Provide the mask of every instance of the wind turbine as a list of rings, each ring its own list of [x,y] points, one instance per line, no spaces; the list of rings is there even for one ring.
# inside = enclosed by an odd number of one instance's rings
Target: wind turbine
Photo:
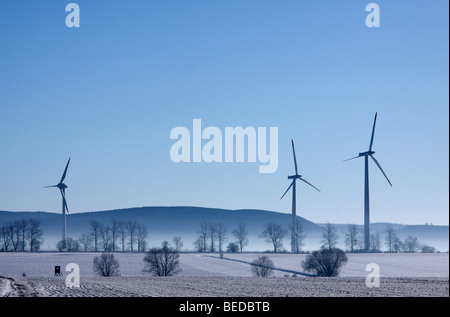
[[[65,179],[69,163],[70,163],[70,158],[69,158],[62,176],[60,182],[56,185],[46,186],[43,188],[55,187],[59,188],[60,191],[62,196],[62,214],[63,218],[62,235],[62,239],[64,247],[65,249],[66,237],[66,210],[68,214],[69,212],[65,196],[65,190],[68,186],[63,183],[64,179]]]
[[[297,252],[296,234],[297,230],[296,215],[296,182],[298,179],[304,182],[320,192],[321,191],[304,179],[298,173],[298,169],[295,151],[294,145],[294,141],[292,140],[292,146],[294,161],[295,171],[295,175],[289,176],[287,178],[293,180],[291,184],[283,195],[280,199],[280,201],[293,186],[292,201],[292,220],[291,241],[291,252]]]
[[[377,117],[377,112],[375,115],[372,132],[369,148],[369,150],[365,152],[360,152],[358,156],[345,160],[346,161],[354,159],[361,157],[364,157],[365,161],[365,174],[364,207],[364,245],[365,251],[368,251],[370,247],[370,217],[369,194],[369,173],[368,168],[369,156],[373,160],[380,170],[385,177],[391,187],[393,187],[391,183],[378,161],[374,158],[373,154],[375,153],[372,149],[374,137],[375,128]]]

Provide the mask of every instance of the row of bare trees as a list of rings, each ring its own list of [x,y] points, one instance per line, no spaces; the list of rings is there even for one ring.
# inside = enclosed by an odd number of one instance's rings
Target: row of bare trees
[[[384,238],[385,245],[387,249],[386,252],[393,253],[401,253],[399,252],[412,253],[420,252],[427,253],[432,253],[436,251],[433,247],[420,243],[417,237],[410,236],[403,240],[400,239],[393,225],[388,224],[384,230],[385,235]],[[353,224],[349,224],[345,233],[345,243],[349,252],[357,252],[363,249],[363,240],[361,236],[361,233],[357,225]],[[382,242],[382,238],[380,232],[377,232],[370,235],[370,252],[381,252]]]
[[[0,228],[0,251],[9,252],[9,251],[18,252],[31,251],[29,252],[39,251],[40,248],[43,242],[43,232],[40,226],[40,222],[34,218],[28,219],[23,218],[23,219],[5,223]]]
[[[304,242],[306,235],[299,221],[297,221],[295,228],[284,228],[281,224],[273,222],[267,223],[259,237],[264,239],[267,243],[272,245],[274,254],[283,250],[283,242],[290,232],[295,239],[295,249],[300,253]],[[222,223],[213,223],[201,222],[198,239],[194,243],[195,249],[200,252],[223,252],[224,243],[227,239],[227,229]],[[420,243],[416,237],[410,236],[403,241],[399,238],[392,225],[388,224],[385,230],[385,244],[387,248],[387,252],[404,252],[408,253],[423,252],[436,252],[434,248]],[[348,252],[361,252],[364,247],[362,236],[358,226],[353,224],[349,224],[345,233],[344,231],[345,243]],[[233,241],[228,244],[226,252],[242,252],[244,247],[248,245],[248,232],[244,224],[240,223],[237,228],[232,231]],[[321,249],[331,250],[337,247],[339,237],[338,230],[335,225],[328,223],[322,227],[322,234],[320,242],[322,243]],[[382,238],[380,232],[375,232],[370,235],[370,248],[369,252],[381,252],[382,244]]]
[[[209,223],[204,221],[200,223],[199,235],[198,238],[194,243],[195,249],[199,252],[223,252],[225,243],[228,239],[227,235],[228,229],[221,223]],[[230,242],[227,247],[227,252],[242,252],[244,247],[248,244],[248,232],[244,224],[240,223],[231,233],[234,238],[234,242]]]
[[[135,252],[145,252],[147,245],[148,231],[145,226],[135,221],[130,220],[126,221],[113,218],[110,223],[106,224],[96,220],[91,220],[88,233],[83,233],[77,241],[69,237],[63,244],[63,241],[58,242],[57,249],[61,251],[65,249],[70,252],[84,251],[85,252],[92,251],[96,252],[100,251],[105,252],[116,252],[120,251],[124,252],[128,251]]]
[[[82,235],[80,241],[85,251],[93,248],[94,251],[114,252],[119,251],[144,252],[147,247],[147,242],[148,232],[147,228],[143,225],[131,220],[126,221],[122,220],[112,219],[110,224],[104,224],[96,220],[92,220],[90,223],[90,230],[89,234]]]
[[[200,222],[199,238],[194,243],[194,247],[199,252],[218,252],[222,253],[225,241],[227,241],[227,229],[222,223],[214,223]],[[283,249],[283,241],[286,237],[289,231],[279,224],[274,222],[268,222],[260,236],[262,238],[268,243],[272,244],[275,253]],[[248,245],[249,241],[248,236],[249,233],[244,223],[240,223],[231,233],[233,241],[228,244],[226,251],[229,252],[243,252],[244,247]],[[299,221],[295,229],[291,228],[291,232],[296,239],[297,248],[300,251],[304,243],[305,234]]]

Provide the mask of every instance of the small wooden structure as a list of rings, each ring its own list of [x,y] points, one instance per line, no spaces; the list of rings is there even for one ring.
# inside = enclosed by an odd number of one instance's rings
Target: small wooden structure
[[[62,272],[61,271],[61,267],[59,266],[55,266],[54,276],[63,276]]]

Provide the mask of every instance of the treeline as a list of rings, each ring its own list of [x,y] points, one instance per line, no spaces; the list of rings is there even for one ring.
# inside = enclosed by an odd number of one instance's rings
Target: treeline
[[[384,252],[394,253],[415,253],[419,252],[426,253],[432,253],[437,252],[435,248],[426,244],[420,243],[417,237],[411,236],[403,240],[399,238],[393,226],[388,224],[383,232],[384,236],[379,232],[375,232],[370,235],[370,250],[364,250],[364,242],[362,233],[357,225],[349,224],[346,232],[343,232],[345,239],[346,252],[383,252],[381,249],[383,244],[387,247]],[[233,241],[229,242],[224,251],[224,246],[229,237],[227,229],[222,223],[213,223],[201,222],[197,240],[194,243],[194,247],[197,252],[242,252],[249,242],[248,233],[245,224],[241,223],[231,233]],[[277,223],[271,222],[267,223],[259,237],[272,246],[272,252],[287,252],[283,245],[285,239],[290,237],[294,238],[294,245],[295,253],[301,253],[306,235],[299,221],[298,220],[294,229],[291,225],[288,229]],[[328,223],[322,228],[321,241],[321,249],[333,250],[338,244],[339,236],[337,227]]]
[[[238,226],[231,231],[232,241],[229,242],[225,250],[224,249],[225,242],[228,241],[228,230],[222,223],[213,223],[201,222],[200,225],[199,235],[197,239],[194,243],[194,247],[197,252],[218,252],[222,253],[223,251],[235,253],[236,252],[243,252],[244,248],[249,244],[248,231],[244,223],[239,223]],[[304,244],[303,241],[306,236],[299,221],[298,220],[295,228],[289,227],[289,229],[284,228],[282,225],[274,222],[269,222],[264,228],[259,237],[265,240],[265,241],[273,246],[273,252],[287,252],[283,248],[283,242],[290,232],[291,236],[295,238],[295,246],[296,252],[301,252],[301,248]]]
[[[91,220],[88,230],[77,239],[71,237],[57,243],[56,249],[60,251],[77,252],[83,251],[88,252],[146,252],[148,248],[148,240],[149,232],[144,225],[132,220],[121,220],[113,219],[107,223],[103,223],[97,220]],[[421,243],[416,237],[410,236],[403,240],[400,239],[394,227],[389,223],[382,232],[372,233],[370,237],[370,250],[364,250],[364,244],[363,233],[357,225],[349,224],[346,231],[342,232],[347,252],[367,252],[414,253],[418,252],[427,253],[433,253],[437,251],[434,247]],[[201,222],[198,232],[198,238],[192,243],[196,252],[243,252],[245,247],[249,245],[249,233],[244,223],[239,223],[230,233],[223,223],[215,223]],[[0,225],[0,252],[8,252],[39,251],[43,243],[43,232],[37,219],[22,219]],[[299,221],[296,226],[287,228],[278,223],[272,222],[267,223],[258,237],[273,247],[271,253],[287,252],[283,245],[287,237],[290,245],[292,236],[294,239],[295,253],[303,253],[302,249],[306,235]],[[340,236],[337,227],[328,222],[322,229],[321,241],[323,249],[332,249],[336,247]],[[177,251],[181,251],[183,244],[181,237],[173,237],[173,248]]]
[[[40,226],[40,222],[34,218],[26,219],[22,219],[5,223],[0,226],[0,252],[23,252],[28,251],[32,252],[39,251],[41,246],[43,243],[43,232]]]
[[[433,247],[419,242],[418,237],[410,236],[403,240],[400,239],[393,225],[387,224],[386,228],[381,233],[378,231],[370,235],[369,252],[382,252],[382,245],[386,246],[385,252],[392,253],[415,253],[419,252],[426,253],[433,253],[437,250]],[[345,233],[345,243],[348,252],[359,252],[363,251],[363,241],[362,234],[356,224],[349,224]],[[330,227],[329,223],[326,227]]]
[[[114,219],[109,224],[103,223],[96,220],[90,221],[89,231],[83,234],[76,240],[72,238],[67,238],[66,241],[59,241],[56,246],[59,251],[77,252],[82,251],[86,252],[90,251],[99,252],[97,251],[108,252],[128,252],[145,252],[147,248],[147,244],[148,232],[147,228],[143,225],[131,220],[126,221]]]

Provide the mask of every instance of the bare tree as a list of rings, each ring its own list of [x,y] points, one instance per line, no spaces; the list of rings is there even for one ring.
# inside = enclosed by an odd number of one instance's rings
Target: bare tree
[[[199,238],[199,247],[201,251],[199,252],[206,252],[207,248],[207,240],[209,236],[209,224],[204,221],[200,223]]]
[[[385,231],[386,234],[385,239],[385,243],[388,248],[388,251],[392,253],[393,251],[394,253],[394,244],[397,237],[397,235],[395,231],[394,226],[390,224],[387,224]]]
[[[271,222],[266,225],[266,226],[260,237],[264,238],[267,243],[271,243],[273,244],[274,252],[277,253],[277,251],[283,247],[282,241],[283,241],[288,232],[288,230],[284,229],[280,224],[272,222]]]
[[[65,250],[66,248],[66,242],[63,240],[59,240],[55,246],[58,251],[61,252]]]
[[[109,252],[112,250],[111,233],[111,227],[109,226],[101,225],[100,228],[101,246],[104,252]]]
[[[380,252],[381,243],[380,239],[381,240],[379,232],[378,231],[374,234],[371,234],[370,237],[370,248],[371,252]]]
[[[419,241],[418,241],[417,237],[410,236],[406,239],[405,239],[403,243],[404,251],[408,253],[415,253],[419,251],[420,247]]]
[[[93,240],[91,235],[83,234],[82,234],[78,241],[83,248],[85,253],[86,252],[92,247],[92,244]]]
[[[321,242],[323,243],[322,248],[331,250],[332,249],[336,246],[338,238],[337,234],[337,230],[335,226],[330,223],[327,223],[322,229],[322,238]]]
[[[245,224],[241,223],[239,223],[238,228],[232,231],[232,234],[236,240],[236,241],[239,246],[241,254],[243,252],[243,248],[248,245],[249,242],[247,236],[248,238],[248,232],[246,229]]]
[[[393,250],[395,253],[399,253],[403,251],[403,243],[399,237],[397,236],[396,236],[393,243]]]
[[[223,251],[223,246],[226,240],[226,236],[227,230],[226,226],[221,223],[217,223],[216,226],[216,231],[218,243],[219,251],[221,254]]]
[[[208,224],[208,236],[210,240],[210,250],[211,252],[215,252],[215,243],[217,236],[217,228],[215,224]]]
[[[200,237],[196,239],[193,244],[194,244],[194,248],[199,252],[203,252],[207,251],[205,249],[204,242]]]
[[[180,251],[183,246],[182,238],[180,237],[175,237],[171,240],[174,242],[175,249],[178,253]]]
[[[119,232],[119,222],[117,219],[113,218],[111,222],[111,248],[113,252],[117,251],[117,247],[116,242],[118,238]]]
[[[34,252],[39,251],[41,244],[42,246],[43,240],[43,232],[41,228],[40,229],[40,224],[39,220],[33,219],[33,218],[29,220],[29,223],[27,237],[29,241],[29,248],[31,252]]]
[[[294,228],[293,227],[291,223],[290,228],[290,229],[292,236],[294,239],[296,253],[300,252],[302,247],[304,244],[303,242],[306,236],[306,235],[301,224],[299,219],[296,219],[296,224]]]
[[[16,252],[20,250],[21,242],[20,225],[19,221],[14,221],[14,222],[6,224],[9,235],[13,249]]]
[[[9,251],[9,247],[11,243],[9,232],[9,229],[8,229],[6,224],[5,224],[0,227],[0,237],[1,245],[4,247],[0,248],[1,249],[3,249],[3,251],[7,252]]]
[[[338,276],[341,268],[348,260],[345,252],[339,249],[335,248],[329,249],[324,248],[319,251],[314,251],[309,255],[306,258],[302,263],[303,269],[307,272],[311,272],[317,276],[331,277]]]
[[[26,237],[28,229],[28,222],[27,220],[22,218],[16,222],[17,229],[20,236],[19,242],[20,240],[19,250],[21,251],[25,251],[26,245]]]
[[[163,243],[162,248],[153,248],[147,252],[144,258],[145,265],[144,272],[150,273],[155,276],[171,276],[176,274],[180,272],[181,270],[179,266],[179,256],[178,252],[168,246],[168,243]]]
[[[260,256],[254,260],[253,260],[251,268],[252,274],[258,277],[268,277],[273,274],[274,269],[275,267],[273,261],[269,259],[266,255],[262,255],[264,256]]]
[[[118,224],[118,232],[121,242],[122,252],[126,251],[125,250],[125,243],[127,234],[126,223],[123,221],[119,221]]]
[[[102,253],[101,255],[94,258],[93,263],[94,272],[95,272],[101,276],[106,277],[114,276],[118,276],[119,272],[119,267],[120,267],[119,263],[117,259],[115,259],[114,254],[110,253]]]
[[[131,252],[134,252],[134,244],[135,244],[137,228],[138,224],[134,221],[129,220],[127,223],[127,226],[126,226],[129,239],[130,248]]]
[[[148,231],[144,225],[140,224],[138,224],[137,229],[137,242],[138,252],[145,252],[146,244],[146,240],[148,235]]]
[[[101,235],[101,229],[102,225],[99,221],[95,220],[91,220],[90,225],[90,233],[93,239],[94,243],[94,251],[97,252],[98,250],[98,246]]]
[[[28,220],[23,218],[18,220],[11,222],[4,223],[0,228],[0,250],[7,251],[16,251],[14,252],[22,251],[26,251],[27,243],[28,242],[30,251],[38,251],[43,241],[42,237],[43,233],[40,227],[39,221],[32,219]]]
[[[70,237],[66,239],[65,244],[66,247],[68,252],[78,252],[80,247],[80,245],[78,241]]]
[[[359,235],[360,233],[357,225],[355,224],[348,224],[347,231],[345,234],[345,243],[347,247],[350,252],[354,252],[356,248],[359,244]]]

